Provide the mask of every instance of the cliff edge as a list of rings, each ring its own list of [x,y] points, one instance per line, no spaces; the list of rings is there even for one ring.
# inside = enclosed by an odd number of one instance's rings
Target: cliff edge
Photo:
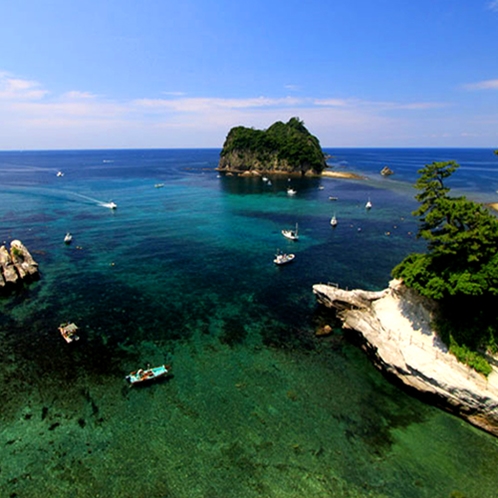
[[[422,394],[424,399],[461,417],[498,437],[498,370],[496,361],[491,361],[493,372],[486,378],[460,362],[450,353],[431,327],[432,317],[436,309],[435,303],[421,296],[405,286],[398,279],[389,283],[389,288],[379,292],[369,292],[361,290],[346,291],[330,285],[319,284],[313,285],[313,291],[319,303],[336,310],[344,328],[359,333],[362,347],[370,356],[378,368],[402,382],[405,386]]]
[[[25,246],[18,240],[13,240],[10,245],[10,252],[4,245],[0,246],[0,291],[9,290],[24,281],[36,280],[39,276],[38,266]]]

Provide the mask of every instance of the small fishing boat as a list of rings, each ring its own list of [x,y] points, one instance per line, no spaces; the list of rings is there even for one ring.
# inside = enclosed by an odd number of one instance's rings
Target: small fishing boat
[[[334,213],[330,221],[331,226],[333,227],[337,226],[338,222],[336,217]]]
[[[68,234],[67,232],[64,238],[64,243],[69,244],[72,242],[72,235],[69,231]]]
[[[294,260],[295,256],[294,254],[277,253],[275,257],[274,262],[276,265],[283,265],[291,262]]]
[[[295,230],[282,230],[281,232],[283,236],[291,240],[292,240],[296,241],[299,240],[298,229],[298,225],[296,222],[296,225]]]
[[[66,341],[68,343],[79,340],[79,336],[76,333],[78,329],[77,325],[73,323],[64,323],[59,326],[59,330],[62,336]]]
[[[135,384],[143,382],[155,380],[165,376],[169,373],[170,367],[165,365],[160,366],[151,368],[143,369],[139,369],[131,373],[125,377],[131,384]]]

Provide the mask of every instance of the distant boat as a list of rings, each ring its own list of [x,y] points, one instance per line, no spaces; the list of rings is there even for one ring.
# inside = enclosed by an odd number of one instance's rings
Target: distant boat
[[[72,242],[72,235],[69,231],[68,234],[67,232],[64,238],[64,243],[69,244]]]
[[[169,372],[169,367],[165,365],[162,365],[157,367],[144,369],[139,369],[131,373],[125,377],[131,384],[135,384],[143,382],[150,381],[166,376]]]
[[[58,171],[56,175],[58,177],[63,177],[64,175],[65,174],[61,171]]]
[[[276,265],[283,265],[291,262],[294,260],[295,256],[294,254],[285,254],[277,253],[275,257],[274,262]]]
[[[296,190],[290,187],[288,187],[287,190],[287,194],[291,196],[295,195],[297,192]]]
[[[283,236],[291,240],[297,241],[299,239],[298,230],[298,225],[296,222],[296,225],[295,230],[282,230],[281,232]]]
[[[154,185],[155,187],[156,188],[160,188],[164,187],[164,183],[158,183]]]
[[[334,213],[330,221],[331,226],[333,227],[337,226],[338,222],[336,217]]]
[[[329,199],[331,201],[337,201],[338,199],[338,197],[332,196],[330,196]]]
[[[372,208],[372,201],[371,203],[370,198],[365,205],[365,208],[368,210]]]
[[[108,203],[103,203],[102,206],[109,208],[113,210],[117,209],[117,204],[112,201]]]
[[[61,334],[66,341],[68,343],[79,340],[79,336],[76,333],[78,329],[77,325],[73,323],[64,323],[59,326],[59,330]]]

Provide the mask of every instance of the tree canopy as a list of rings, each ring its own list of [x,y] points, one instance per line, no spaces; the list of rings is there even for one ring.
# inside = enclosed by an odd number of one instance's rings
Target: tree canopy
[[[250,169],[256,162],[260,165],[269,165],[276,161],[294,170],[304,171],[312,170],[319,173],[326,167],[325,158],[317,138],[310,133],[299,118],[293,117],[286,123],[279,121],[270,126],[267,130],[260,130],[240,126],[232,128],[228,134],[221,152],[221,158],[227,158],[234,155],[243,160],[245,168]]]
[[[431,163],[419,171],[420,176],[415,185],[419,192],[415,197],[421,204],[413,214],[420,218],[418,236],[428,241],[428,251],[424,254],[411,254],[393,269],[393,277],[402,278],[406,285],[415,289],[421,294],[439,302],[441,311],[437,326],[448,344],[452,344],[454,350],[465,348],[465,354],[483,347],[495,348],[498,337],[498,318],[495,310],[498,303],[498,220],[485,207],[462,196],[453,198],[445,181],[460,167],[455,161]]]

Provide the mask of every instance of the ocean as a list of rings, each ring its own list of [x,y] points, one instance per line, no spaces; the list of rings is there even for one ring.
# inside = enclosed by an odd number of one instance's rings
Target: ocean
[[[391,269],[410,252],[426,250],[414,218],[417,170],[434,161],[455,160],[462,166],[447,182],[453,191],[485,204],[498,201],[498,157],[489,149],[326,149],[332,170],[360,173],[365,179],[269,177],[270,183],[258,178],[222,177],[215,171],[220,151],[216,149],[181,150],[0,151],[0,241],[22,240],[40,266],[41,279],[0,299],[0,495],[8,497],[183,497],[492,498],[498,487],[498,440],[453,416],[409,396],[385,380],[360,350],[346,340],[333,316],[316,305],[311,285],[331,281],[345,288],[382,289],[388,285]],[[169,364],[173,375],[150,385],[130,387],[124,377],[134,369]],[[78,324],[80,340],[67,345],[57,327],[68,320]],[[279,267],[272,262],[277,251],[296,254],[293,263]],[[285,240],[280,230],[293,228],[298,223],[300,241]],[[316,337],[316,330],[327,323],[335,328],[329,337]],[[395,172],[390,178],[379,175],[385,165]],[[67,231],[74,236],[70,246],[63,243]],[[335,229],[329,223],[333,214],[339,220]],[[286,195],[288,186],[298,191],[295,196]],[[118,205],[114,211],[105,205],[112,201]]]

